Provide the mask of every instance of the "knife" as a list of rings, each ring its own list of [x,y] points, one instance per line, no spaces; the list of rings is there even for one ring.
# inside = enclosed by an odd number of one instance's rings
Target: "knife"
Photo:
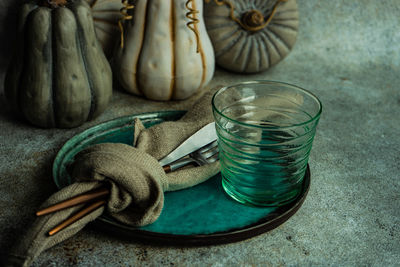
[[[177,160],[187,155],[208,144],[215,141],[217,137],[215,126],[215,122],[211,122],[193,134],[165,157],[159,161],[160,165],[164,167],[164,166]]]

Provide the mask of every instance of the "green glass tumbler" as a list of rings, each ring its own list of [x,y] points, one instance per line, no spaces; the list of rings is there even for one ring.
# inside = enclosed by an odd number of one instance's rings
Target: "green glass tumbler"
[[[322,110],[322,105],[318,98],[310,92],[296,86],[281,82],[267,81],[250,81],[222,88],[214,94],[212,101],[213,114],[215,119],[220,155],[222,182],[225,192],[234,199],[244,204],[260,206],[282,206],[294,200],[300,192],[317,126]]]

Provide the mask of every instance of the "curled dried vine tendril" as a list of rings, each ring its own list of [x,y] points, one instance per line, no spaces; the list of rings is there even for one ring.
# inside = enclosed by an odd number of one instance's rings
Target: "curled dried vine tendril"
[[[192,30],[194,33],[196,37],[197,46],[196,51],[198,53],[199,53],[200,39],[198,28],[196,26],[199,22],[197,15],[200,12],[194,8],[193,9],[194,2],[193,4],[193,0],[188,0],[186,3],[186,8],[190,11],[186,13],[186,17],[191,20],[186,24],[188,28]],[[190,6],[188,5],[191,4]]]
[[[120,9],[120,13],[121,13],[123,17],[118,21],[118,25],[121,33],[121,40],[120,44],[122,49],[124,46],[124,35],[123,22],[126,20],[130,20],[134,17],[133,16],[128,14],[128,10],[133,9],[134,7],[134,5],[129,4],[129,1],[127,0],[123,0],[122,3],[124,7]]]
[[[234,13],[235,7],[233,3],[229,1],[223,0],[214,0],[215,4],[219,6],[226,5],[230,8],[230,18],[239,24],[240,26],[246,30],[253,32],[258,31],[264,28],[270,23],[272,19],[275,14],[279,4],[282,2],[286,2],[289,0],[277,0],[267,20],[264,21],[263,16],[260,11],[256,10],[252,10],[248,12],[244,16],[246,20],[250,20],[248,21],[243,21],[235,16]],[[212,0],[205,0],[206,3],[208,3]],[[260,16],[262,16],[262,20],[260,20]]]
[[[194,8],[193,7],[193,0],[188,0],[186,3],[186,8],[190,11],[186,13],[186,17],[190,19],[190,21],[186,24],[194,33],[196,37],[197,46],[196,50],[197,54],[199,52],[200,38],[198,28],[195,26],[200,22],[196,15],[200,12]],[[123,22],[126,20],[130,20],[134,17],[133,16],[128,14],[128,10],[133,9],[134,5],[129,4],[128,0],[123,0],[122,3],[124,7],[120,9],[120,14],[121,13],[123,17],[118,21],[118,25],[121,33],[121,48],[125,47],[124,46],[124,35]],[[188,5],[191,4],[190,6]]]

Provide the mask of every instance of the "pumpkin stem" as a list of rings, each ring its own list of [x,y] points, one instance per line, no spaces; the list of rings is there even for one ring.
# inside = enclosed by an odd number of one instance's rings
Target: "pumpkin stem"
[[[263,25],[264,21],[264,17],[262,13],[260,11],[256,10],[252,10],[245,13],[244,14],[242,18],[242,22],[249,27],[255,27]]]
[[[61,7],[67,5],[68,1],[69,0],[44,0],[42,1],[44,6],[46,6],[50,8],[54,8]]]
[[[267,26],[270,22],[275,14],[279,4],[282,2],[286,2],[289,0],[276,0],[275,4],[269,16],[266,20],[261,12],[257,10],[251,10],[247,12],[243,15],[241,19],[237,18],[234,13],[235,8],[234,4],[230,1],[224,0],[214,0],[215,4],[219,6],[226,5],[230,8],[230,18],[239,24],[243,28],[248,31],[253,32],[259,31]],[[211,0],[205,0],[205,3],[210,3]]]

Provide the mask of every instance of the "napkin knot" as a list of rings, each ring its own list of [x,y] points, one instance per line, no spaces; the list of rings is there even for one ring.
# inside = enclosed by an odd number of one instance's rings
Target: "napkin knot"
[[[128,225],[135,226],[139,226],[149,224],[155,221],[159,216],[163,207],[164,197],[163,192],[168,189],[167,175],[156,159],[147,153],[128,145],[119,143],[105,143],[92,146],[78,153],[71,168],[72,170],[71,175],[77,183],[84,182],[105,183],[110,185],[111,192],[107,204],[107,210],[109,214],[117,220]]]

